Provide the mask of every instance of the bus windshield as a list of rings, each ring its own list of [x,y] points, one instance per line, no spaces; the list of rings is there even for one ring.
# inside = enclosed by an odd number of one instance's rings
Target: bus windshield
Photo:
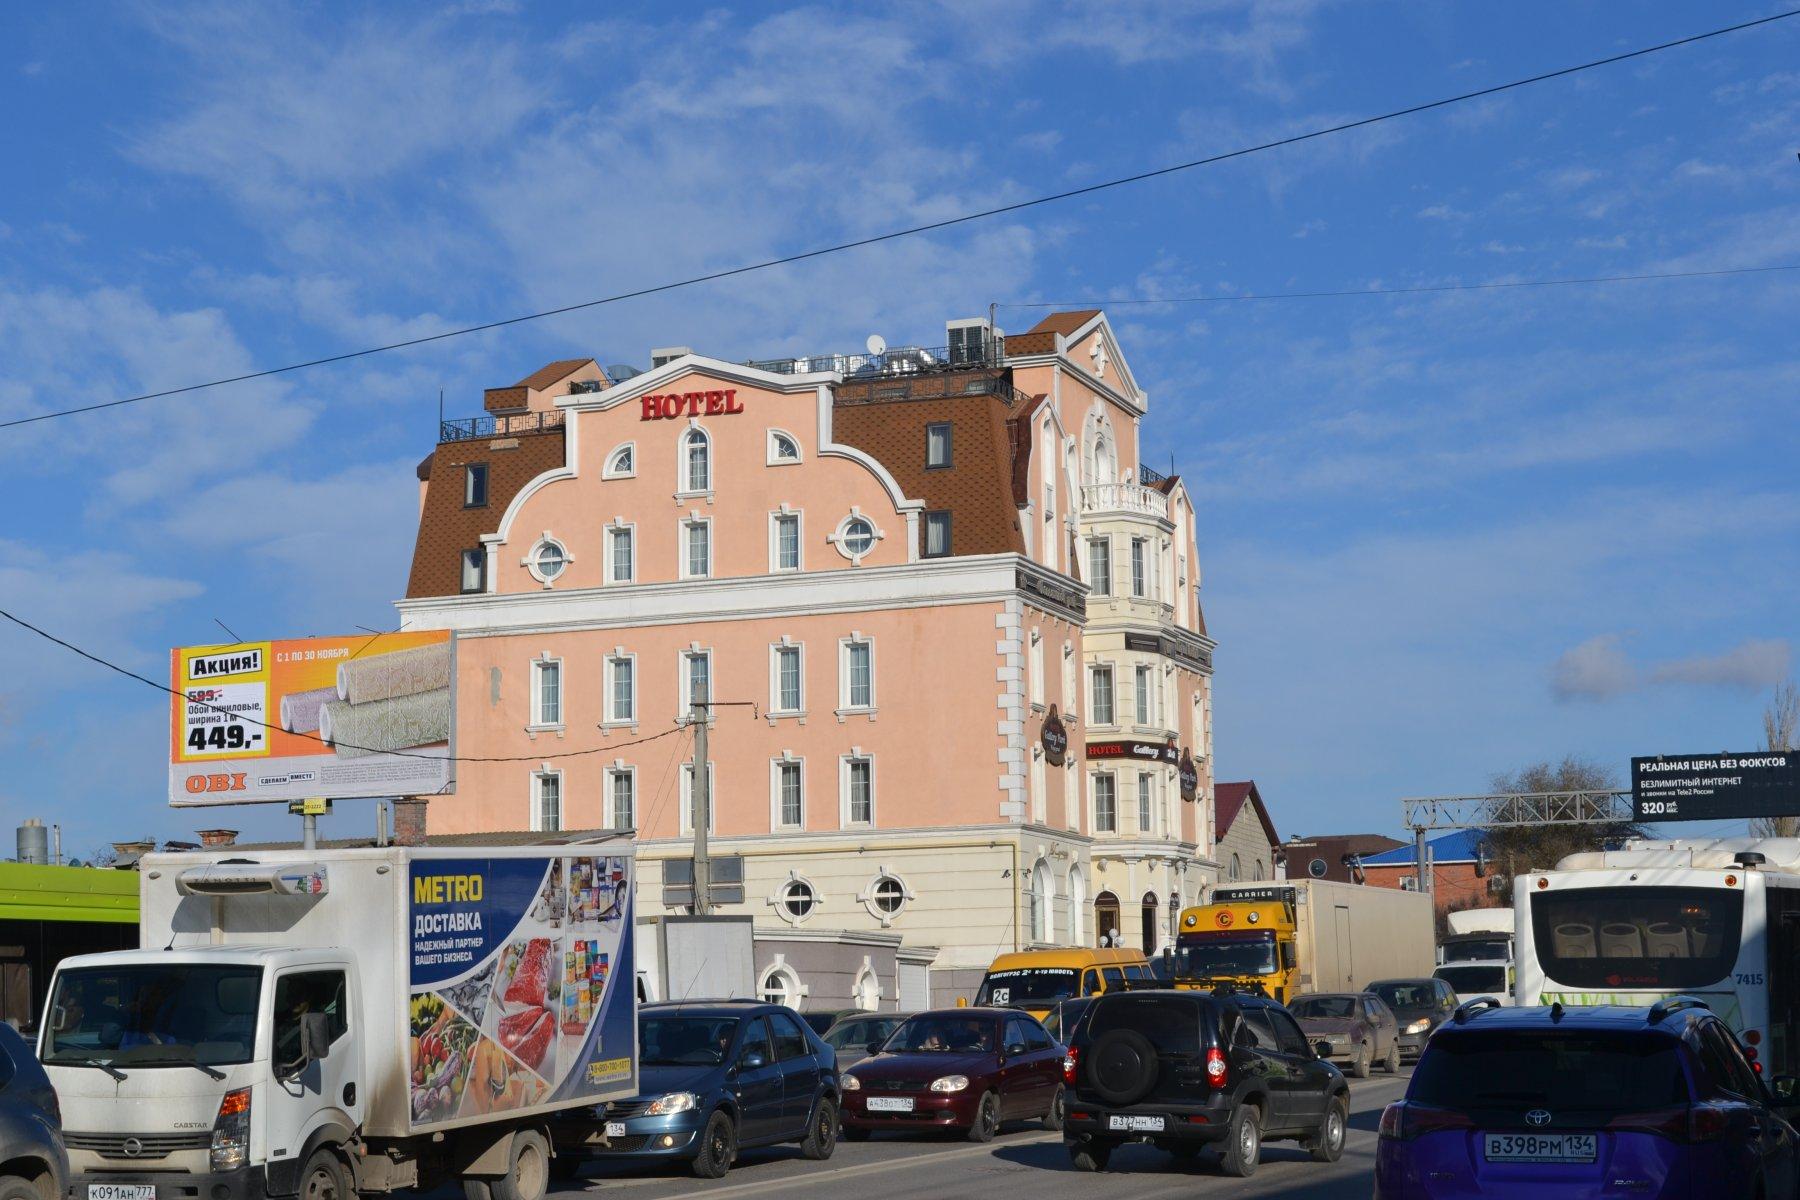
[[[1177,977],[1192,978],[1275,974],[1278,969],[1274,934],[1267,932],[1211,932],[1181,934],[1175,951]]]
[[[58,974],[49,1004],[50,1026],[44,1059],[49,1064],[150,1068],[191,1064],[224,1065],[248,1062],[252,1059],[262,972],[257,966],[139,964],[64,970]]]
[[[977,1006],[1008,1006],[1047,1005],[1075,995],[1077,990],[1077,972],[1074,968],[1052,967],[1038,967],[988,972],[974,1001]]]
[[[1744,915],[1742,890],[1708,887],[1650,886],[1646,887],[1577,888],[1534,892],[1530,898],[1534,948],[1546,978],[1569,987],[1594,988],[1696,989],[1728,980],[1738,957]]]

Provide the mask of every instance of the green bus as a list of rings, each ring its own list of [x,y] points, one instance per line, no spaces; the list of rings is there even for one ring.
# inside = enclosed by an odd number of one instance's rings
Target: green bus
[[[139,938],[139,879],[137,871],[9,863],[0,863],[0,1019],[25,1029],[36,1028],[52,975],[60,960],[74,955],[137,947]]]

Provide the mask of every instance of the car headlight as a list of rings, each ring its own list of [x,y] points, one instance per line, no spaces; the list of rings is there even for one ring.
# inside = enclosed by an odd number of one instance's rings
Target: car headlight
[[[697,1107],[697,1098],[692,1092],[676,1092],[660,1096],[648,1106],[644,1115],[653,1116],[671,1115],[692,1110]]]
[[[968,1078],[963,1075],[947,1075],[934,1080],[930,1085],[930,1091],[944,1093],[952,1093],[959,1092],[967,1088],[969,1084]]]
[[[846,1074],[842,1076],[841,1085],[844,1091],[860,1091],[862,1087],[860,1080],[853,1074]]]
[[[1408,1034],[1416,1034],[1426,1032],[1430,1027],[1430,1020],[1427,1018],[1421,1018],[1412,1022],[1406,1026],[1404,1032]]]
[[[1340,1034],[1327,1035],[1326,1040],[1330,1045],[1339,1046],[1347,1044],[1350,1041],[1348,1035]]]

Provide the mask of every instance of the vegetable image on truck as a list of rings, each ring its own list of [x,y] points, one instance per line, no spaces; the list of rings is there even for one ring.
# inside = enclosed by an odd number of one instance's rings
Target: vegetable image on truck
[[[140,944],[149,948],[64,959],[51,986],[37,1052],[58,1092],[71,1157],[70,1200],[239,1200],[382,1193],[461,1180],[472,1200],[542,1200],[554,1152],[552,1119],[585,1137],[580,1109],[635,1094],[637,1088],[631,842],[612,838],[596,842],[499,847],[396,847],[145,855],[141,865]]]

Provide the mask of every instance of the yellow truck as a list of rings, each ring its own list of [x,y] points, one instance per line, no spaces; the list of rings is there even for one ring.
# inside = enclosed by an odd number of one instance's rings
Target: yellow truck
[[[1177,987],[1207,988],[1225,984],[1259,988],[1280,1004],[1306,993],[1357,991],[1379,978],[1428,977],[1435,966],[1434,909],[1430,896],[1410,891],[1316,880],[1296,880],[1264,884],[1222,886],[1214,890],[1211,903],[1182,911],[1172,966]]]

